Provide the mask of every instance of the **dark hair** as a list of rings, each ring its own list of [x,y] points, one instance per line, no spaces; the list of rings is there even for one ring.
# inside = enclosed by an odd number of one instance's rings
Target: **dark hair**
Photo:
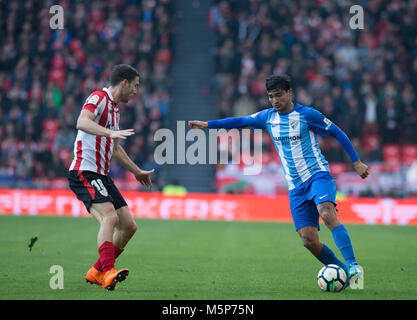
[[[130,82],[134,80],[137,77],[139,77],[139,74],[137,70],[131,66],[127,64],[118,64],[113,67],[110,76],[110,82],[111,86],[115,86],[119,84],[122,81],[126,79]]]
[[[267,91],[270,91],[278,89],[282,90],[287,91],[292,88],[291,87],[291,79],[289,76],[284,74],[285,75],[273,75],[269,76],[266,80],[266,87]]]

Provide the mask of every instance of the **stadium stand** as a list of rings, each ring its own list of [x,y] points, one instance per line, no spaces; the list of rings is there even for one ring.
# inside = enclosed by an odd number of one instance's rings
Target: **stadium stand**
[[[136,136],[124,145],[132,158],[144,168],[156,167],[151,156],[154,148],[153,133],[162,126],[170,105],[170,69],[172,62],[172,0],[146,0],[68,1],[59,1],[65,12],[65,27],[61,30],[54,30],[49,27],[51,1],[26,1],[12,0],[0,2],[0,127],[0,186],[36,188],[67,188],[66,176],[72,153],[76,132],[75,123],[83,103],[92,91],[108,86],[109,73],[113,65],[120,63],[128,63],[140,70],[140,86],[138,96],[122,107],[121,128],[135,128]],[[113,160],[111,171],[115,181],[119,180],[120,189],[139,187],[131,183],[131,177]],[[153,184],[156,189],[161,187],[156,173]]]
[[[217,118],[248,115],[269,106],[266,96],[264,81],[269,74],[289,74],[292,78],[296,100],[300,103],[315,107],[336,123],[348,134],[362,159],[368,163],[374,179],[369,184],[377,184],[364,191],[353,183],[338,183],[340,189],[348,194],[374,196],[378,195],[403,196],[414,191],[404,192],[403,186],[417,184],[417,178],[410,168],[417,165],[416,156],[417,137],[415,130],[417,123],[417,28],[414,23],[417,19],[417,0],[369,1],[363,4],[365,14],[363,30],[350,30],[349,25],[349,8],[356,3],[352,1],[307,1],[217,0],[212,2],[207,22],[217,37],[217,46],[215,56],[218,94],[217,105]],[[330,139],[320,140],[324,154],[330,162],[337,181],[352,180],[349,161],[338,144]],[[217,170],[219,191],[225,191],[223,181],[251,180],[251,177],[244,177],[239,170],[228,175],[224,166]],[[267,187],[263,184],[258,193],[274,193],[282,187],[281,182]],[[398,184],[384,184],[383,174],[399,174],[404,179],[391,179]],[[273,145],[269,144],[266,154],[274,154]],[[281,174],[279,167],[273,174]]]

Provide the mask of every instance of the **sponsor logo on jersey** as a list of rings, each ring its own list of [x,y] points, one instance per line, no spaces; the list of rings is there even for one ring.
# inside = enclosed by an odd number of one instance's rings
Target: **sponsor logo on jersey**
[[[111,124],[111,120],[108,120],[106,124],[105,128],[113,130],[118,130],[118,128],[116,125],[114,126]]]
[[[295,135],[293,136],[282,136],[274,137],[274,140],[278,142],[281,142],[281,144],[287,144],[297,142],[301,140],[301,135]]]

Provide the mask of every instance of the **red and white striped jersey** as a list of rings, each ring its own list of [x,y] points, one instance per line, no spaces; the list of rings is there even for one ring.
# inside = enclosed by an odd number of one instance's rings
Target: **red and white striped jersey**
[[[94,135],[78,130],[77,136],[74,145],[74,158],[70,166],[69,171],[73,170],[92,171],[104,175],[108,175],[113,149],[114,143],[113,139],[107,137]],[[111,93],[107,88],[103,88],[103,90],[95,91],[88,97],[82,108],[93,112],[95,116],[94,121],[102,126],[112,130],[119,130],[119,122],[120,118],[119,109],[114,101]]]

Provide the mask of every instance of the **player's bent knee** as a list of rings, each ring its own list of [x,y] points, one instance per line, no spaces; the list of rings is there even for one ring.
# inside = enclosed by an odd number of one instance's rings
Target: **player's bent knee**
[[[300,234],[303,246],[309,250],[313,252],[317,251],[320,246],[320,242],[317,237],[311,234],[305,233],[301,233],[303,234]]]
[[[132,220],[133,221],[125,221],[121,223],[117,226],[117,230],[118,229],[124,233],[124,234],[132,236],[136,233],[138,227],[137,227],[136,223]],[[119,220],[120,222],[120,218],[119,216]]]
[[[316,246],[316,244],[314,240],[309,238],[302,238],[302,242],[304,247],[310,250],[314,250],[314,249]]]
[[[330,210],[322,210],[324,211],[320,212],[320,215],[323,221],[328,227],[333,228],[340,224],[340,223],[335,212],[334,212]]]
[[[310,227],[305,227],[301,229],[297,231],[298,232],[302,241],[304,247],[308,248],[313,247],[315,242],[316,242],[316,238],[318,239],[317,235],[314,232]]]
[[[128,229],[128,230],[132,235],[136,233],[138,227],[137,226],[135,222],[133,222],[129,224]]]
[[[116,226],[119,224],[119,218],[116,213],[117,212],[110,212],[106,214],[105,215],[103,218],[103,222],[107,224],[109,224],[115,227]]]
[[[318,211],[324,222],[331,220],[335,217],[335,211],[332,206],[328,203],[321,203],[318,207]]]
[[[320,215],[323,221],[327,224],[331,223],[331,222],[333,219],[333,214],[328,210],[322,210],[320,213]]]

